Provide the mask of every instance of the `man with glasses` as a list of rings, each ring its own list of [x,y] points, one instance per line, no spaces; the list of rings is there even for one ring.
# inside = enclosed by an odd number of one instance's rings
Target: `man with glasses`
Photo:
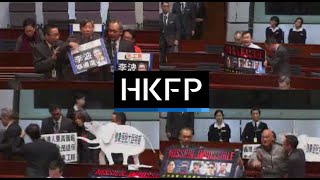
[[[45,78],[50,79],[68,79],[64,73],[66,68],[68,68],[69,60],[66,54],[66,50],[67,44],[59,39],[60,35],[59,30],[57,26],[48,24],[44,28],[43,33],[44,31],[45,40],[37,44],[33,50],[33,63],[36,73],[40,73],[45,75]],[[68,70],[71,71],[71,69]]]
[[[108,30],[107,37],[105,43],[108,54],[111,61],[111,64],[113,64],[117,57],[116,57],[118,52],[135,52],[134,46],[131,42],[121,38],[121,37],[123,33],[123,26],[121,22],[117,20],[110,20],[108,23]],[[104,66],[109,68],[105,69],[104,78],[105,81],[112,80],[112,76],[113,68],[112,66]]]
[[[56,105],[50,105],[49,110],[51,117],[48,118],[43,120],[42,122],[41,129],[41,134],[48,134],[67,133],[71,133],[76,132],[76,131],[73,125],[72,120],[67,118],[62,115],[60,106]]]

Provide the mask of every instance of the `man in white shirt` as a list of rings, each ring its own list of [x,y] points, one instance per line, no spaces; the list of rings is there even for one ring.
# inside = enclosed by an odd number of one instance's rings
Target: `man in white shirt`
[[[262,48],[255,44],[253,44],[252,40],[252,36],[250,31],[244,31],[242,34],[242,46],[252,48],[258,49],[262,49]]]

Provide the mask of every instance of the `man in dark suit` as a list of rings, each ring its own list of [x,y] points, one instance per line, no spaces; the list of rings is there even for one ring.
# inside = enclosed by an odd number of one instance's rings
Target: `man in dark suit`
[[[287,49],[282,45],[277,43],[277,40],[273,37],[269,38],[265,41],[266,51],[267,49],[267,55],[268,55],[264,64],[265,68],[269,63],[272,67],[272,73],[276,75],[284,75],[289,76],[290,74],[290,70],[288,53]]]
[[[47,134],[66,133],[71,133],[76,132],[75,128],[72,122],[72,120],[65,117],[61,114],[61,108],[57,105],[50,105],[49,110],[50,114],[51,112],[51,117],[48,118],[43,120],[42,123],[41,130],[41,134]]]
[[[166,57],[167,53],[170,53],[174,51],[175,47],[177,47],[180,39],[180,33],[181,29],[179,20],[175,14],[169,12],[170,6],[169,2],[161,2],[162,12],[159,17],[160,21],[160,62],[162,63],[166,62]]]
[[[105,41],[106,48],[110,59],[111,60],[111,64],[114,64],[115,59],[116,61],[116,56],[117,52],[130,52],[134,53],[135,51],[134,46],[131,42],[121,38],[121,37],[123,33],[123,26],[121,22],[117,20],[110,20],[108,24],[108,35]],[[105,71],[104,75],[104,80],[108,81],[112,80],[112,74],[114,67],[112,66],[104,66]]]
[[[15,152],[23,156],[27,163],[26,173],[27,177],[32,178],[32,177],[39,178],[43,178],[48,177],[49,167],[50,162],[55,160],[59,160],[63,159],[61,158],[59,150],[55,144],[46,141],[42,139],[40,139],[41,136],[40,131],[40,127],[36,124],[32,124],[28,125],[25,131],[27,135],[31,138],[32,142],[24,145],[20,148],[15,149]],[[22,141],[23,137],[19,139]]]
[[[3,132],[3,137],[1,142],[0,145],[0,152],[2,152],[4,156],[4,159],[9,160],[17,160],[17,158],[14,153],[13,148],[22,146],[24,143],[24,141],[20,141],[20,143],[16,143],[22,133],[22,131],[18,123],[18,119],[19,119],[17,115],[12,109],[8,108],[4,108],[2,109],[1,110],[1,121],[4,126],[6,129],[4,133]]]
[[[251,116],[253,121],[252,122],[248,122],[245,127],[242,134],[242,142],[245,143],[252,143],[250,144],[256,143],[260,144],[261,142],[261,135],[263,131],[263,130],[268,129],[268,127],[266,123],[260,121],[261,110],[260,109],[255,107],[251,109]]]
[[[44,30],[45,40],[37,44],[33,50],[33,63],[36,73],[40,73],[45,75],[45,78],[52,79],[69,79],[73,77],[67,77],[70,75],[66,72],[71,71],[68,65],[70,63],[67,55],[66,51],[68,44],[60,40],[59,39],[60,35],[58,27],[54,25],[45,25]]]
[[[194,2],[176,2],[173,4],[172,13],[173,13],[177,15],[181,25],[181,39],[186,40],[184,39],[190,40],[195,33],[196,18],[196,14],[195,9]]]
[[[167,114],[166,133],[169,140],[178,140],[179,134],[179,132],[182,128],[187,127],[192,128],[190,129],[194,130],[194,113],[190,112],[168,112]]]
[[[304,178],[305,174],[305,154],[303,150],[301,149],[297,149],[298,143],[299,143],[297,137],[293,135],[287,135],[284,140],[283,143],[283,147],[288,155],[288,173],[287,178]]]
[[[196,40],[202,39],[203,34],[203,30],[204,24],[207,18],[207,16],[206,7],[204,2],[194,2],[196,11],[196,23],[194,39],[198,39]]]

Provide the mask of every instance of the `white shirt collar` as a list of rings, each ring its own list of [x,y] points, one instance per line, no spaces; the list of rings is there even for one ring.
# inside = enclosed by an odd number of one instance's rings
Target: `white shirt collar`
[[[257,124],[257,128],[258,127],[261,121],[262,120],[260,120],[256,122]],[[253,120],[252,123],[254,127],[255,125],[255,123]]]
[[[295,26],[294,25],[293,31],[294,31],[298,32],[303,31],[304,28],[302,26],[298,29],[297,30]]]
[[[12,121],[10,122],[9,123],[5,128],[6,129],[15,121]]]
[[[79,109],[75,104],[73,108],[75,111],[78,111]]]
[[[269,29],[273,30],[271,31],[274,32],[276,31],[280,28],[278,26],[273,29],[270,25]]]
[[[116,44],[117,53],[119,50],[119,46],[121,38],[120,36],[119,39],[113,42],[117,43]]]
[[[223,121],[221,125],[219,128],[218,123],[216,123],[214,124],[214,128],[216,128],[220,129],[225,127],[225,123]]]
[[[257,45],[253,43],[252,43],[247,47],[252,48],[259,49],[263,49]],[[245,44],[241,45],[244,46],[244,45]]]

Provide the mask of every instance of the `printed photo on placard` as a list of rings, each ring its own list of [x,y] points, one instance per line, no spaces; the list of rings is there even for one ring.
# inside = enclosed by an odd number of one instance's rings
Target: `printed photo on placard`
[[[265,60],[265,50],[245,47],[235,45],[231,44],[225,44],[224,51],[224,69],[226,72],[239,73],[261,74],[265,74],[265,68],[263,64]]]
[[[109,64],[111,64],[104,42],[105,41],[101,38],[81,45],[76,49],[72,50],[69,51],[68,54],[71,66],[74,74],[79,74],[85,72],[90,69],[103,66]]]
[[[152,54],[148,53],[134,53],[118,52],[117,55],[117,61],[115,61],[114,66],[116,71],[152,71]]]
[[[260,144],[243,144],[242,157],[244,159],[250,159],[251,156],[256,149],[256,148],[260,146]]]
[[[164,160],[162,161],[160,173],[161,177],[174,178],[198,178],[202,177],[206,178],[223,177],[234,177],[235,173],[235,169],[238,165],[237,164],[237,160],[239,156],[239,151],[234,151],[233,149],[225,148],[187,148],[173,147],[169,147],[165,152],[164,156]]]

